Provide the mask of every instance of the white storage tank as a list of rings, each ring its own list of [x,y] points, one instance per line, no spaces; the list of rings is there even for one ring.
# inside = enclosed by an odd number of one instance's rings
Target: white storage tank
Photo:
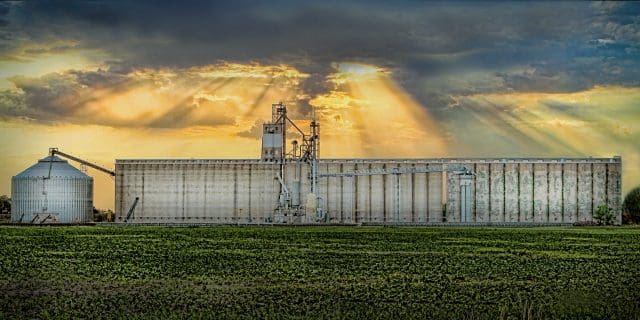
[[[93,178],[70,165],[67,161],[55,156],[49,156],[40,160],[35,164],[12,178],[12,205],[11,222],[16,223],[36,224],[61,223],[84,223],[93,221]]]

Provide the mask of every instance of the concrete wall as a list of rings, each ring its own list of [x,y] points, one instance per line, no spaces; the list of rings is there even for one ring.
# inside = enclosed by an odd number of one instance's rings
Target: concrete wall
[[[323,223],[468,223],[569,223],[592,220],[593,213],[599,205],[605,204],[613,208],[617,222],[621,223],[621,158],[566,159],[362,159],[320,160],[319,173],[349,172],[378,169],[440,167],[452,164],[464,164],[474,172],[469,188],[462,190],[458,174],[437,172],[410,174],[320,178],[319,183],[319,202],[326,214]],[[123,221],[137,196],[141,198],[130,221],[148,223],[270,223],[278,221],[274,213],[278,203],[280,185],[276,177],[281,168],[279,164],[257,160],[225,160],[186,159],[182,160],[116,160],[116,214],[119,221]],[[284,181],[303,206],[310,190],[309,166],[305,164],[287,163],[284,167]],[[291,220],[300,223],[316,223],[315,214]],[[461,213],[464,207],[472,208],[468,218]],[[463,192],[469,199],[460,198]]]

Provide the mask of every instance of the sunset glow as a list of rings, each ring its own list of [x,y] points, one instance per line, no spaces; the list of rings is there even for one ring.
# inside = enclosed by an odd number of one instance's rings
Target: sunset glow
[[[0,3],[1,36],[0,61],[0,133],[5,143],[0,146],[3,158],[0,168],[0,194],[10,194],[10,177],[45,156],[51,146],[111,168],[116,158],[259,158],[261,124],[271,117],[271,104],[281,101],[288,105],[290,116],[302,126],[307,126],[314,112],[321,125],[321,158],[513,157],[598,157],[623,156],[623,193],[640,183],[640,29],[632,3],[514,4],[506,7],[496,3],[457,3],[477,15],[456,15],[446,3],[377,4],[365,13],[346,4],[282,7],[277,3],[269,10],[245,6],[205,4],[183,8],[188,14],[160,4],[157,11],[129,8],[118,2],[51,7],[34,2]],[[96,181],[96,206],[113,208],[113,180],[90,170]],[[545,24],[527,25],[533,15],[545,18]],[[149,16],[132,15],[127,12],[147,12]],[[239,13],[230,19],[227,12]]]

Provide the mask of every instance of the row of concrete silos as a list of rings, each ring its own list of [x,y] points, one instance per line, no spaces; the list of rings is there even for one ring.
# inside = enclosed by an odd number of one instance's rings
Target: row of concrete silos
[[[542,225],[583,223],[593,220],[593,212],[601,205],[606,205],[613,209],[617,223],[620,223],[621,158],[580,158],[430,159],[321,159],[318,164],[319,176],[327,176],[319,181],[316,195],[310,194],[312,181],[310,166],[288,161],[282,169],[279,163],[246,159],[116,159],[115,213],[117,221],[157,224],[191,223],[224,224],[268,224],[286,221],[291,223],[356,224],[538,224]],[[283,212],[279,207],[282,189],[286,189],[293,199],[302,199],[303,211]],[[443,166],[461,166],[467,167],[473,172],[472,176],[464,175],[466,184],[458,173],[439,171]],[[317,200],[320,216],[307,209],[310,195]],[[401,175],[384,173],[407,172]]]

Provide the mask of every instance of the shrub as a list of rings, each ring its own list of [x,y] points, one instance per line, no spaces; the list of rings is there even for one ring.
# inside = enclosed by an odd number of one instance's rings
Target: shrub
[[[604,204],[598,206],[595,213],[593,217],[596,222],[600,225],[609,225],[613,223],[614,217],[613,213],[611,208]]]
[[[7,214],[11,212],[11,198],[5,195],[1,195],[3,196],[0,196],[0,214]]]
[[[115,217],[115,215],[112,210],[108,209],[109,210],[103,210],[95,209],[94,207],[94,221],[97,222],[113,222]]]
[[[577,221],[573,223],[573,226],[578,226],[582,227],[589,226],[595,226],[600,225],[596,222],[592,221]]]
[[[640,187],[636,187],[636,188],[630,191],[625,198],[623,204],[623,223],[627,224],[634,223],[640,223]]]

